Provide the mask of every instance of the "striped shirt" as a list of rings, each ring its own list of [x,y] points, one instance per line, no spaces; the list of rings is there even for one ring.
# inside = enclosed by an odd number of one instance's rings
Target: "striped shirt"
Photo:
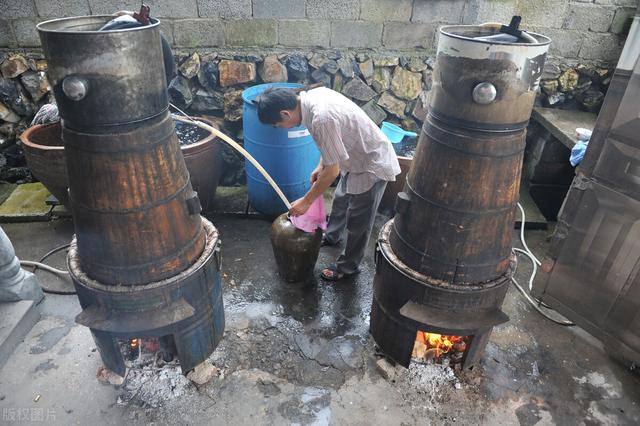
[[[394,181],[401,170],[394,150],[389,140],[384,134],[359,106],[341,94],[327,88],[318,88],[300,94],[301,104],[302,125],[308,129],[319,149],[324,165],[338,164],[342,174],[348,173],[347,193],[358,194],[367,191],[379,180]]]

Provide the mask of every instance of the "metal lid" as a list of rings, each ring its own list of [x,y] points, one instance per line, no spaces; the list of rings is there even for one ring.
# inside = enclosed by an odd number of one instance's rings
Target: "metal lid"
[[[98,34],[122,32],[138,31],[142,29],[147,29],[151,27],[159,26],[160,21],[152,18],[150,24],[142,27],[103,31],[99,31],[102,26],[116,17],[112,15],[97,15],[95,16],[88,16],[72,17],[50,20],[42,22],[36,25],[37,30],[40,32],[78,34]]]
[[[42,43],[42,47],[49,66],[47,72],[59,109],[59,113],[66,126],[78,130],[89,131],[94,127],[113,126],[139,122],[159,115],[168,109],[168,98],[160,33],[158,20],[153,19],[150,24],[138,27],[98,31],[116,17],[109,15],[99,16],[84,16],[58,19],[42,22],[37,27]]]
[[[440,27],[439,31],[443,35],[467,41],[494,45],[496,44],[508,46],[544,46],[551,43],[551,39],[543,35],[531,32],[521,31],[521,35],[517,37],[517,41],[503,41],[497,38],[490,37],[502,34],[501,29],[504,25],[499,23],[485,23],[478,25],[451,25]]]

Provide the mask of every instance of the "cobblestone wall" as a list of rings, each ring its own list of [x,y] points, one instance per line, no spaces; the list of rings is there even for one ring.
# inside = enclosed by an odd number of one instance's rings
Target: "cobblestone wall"
[[[431,87],[434,56],[423,51],[405,52],[401,55],[343,52],[321,49],[315,52],[299,51],[282,52],[261,50],[252,53],[243,49],[235,52],[230,50],[216,52],[177,52],[175,59],[177,66],[168,88],[172,103],[191,114],[207,116],[228,134],[243,143],[242,123],[243,103],[240,95],[245,88],[259,83],[290,82],[309,83],[320,82],[354,100],[379,126],[383,120],[397,124],[408,130],[419,132],[425,118],[427,101]],[[34,114],[43,104],[54,102],[46,73],[47,65],[39,51],[20,54],[0,52],[0,164],[0,180],[11,181],[26,180],[27,174],[16,141],[18,136],[28,126]],[[545,65],[538,102],[550,108],[579,109],[598,112],[611,79],[611,69],[593,65],[558,63],[550,61]],[[225,185],[243,184],[245,177],[243,158],[225,146],[223,157],[225,165],[221,183]]]
[[[417,132],[422,125],[431,82],[437,26],[443,23],[472,23],[493,20],[508,21],[515,12],[522,15],[525,26],[552,37],[554,41],[543,78],[538,102],[549,107],[598,111],[610,81],[611,71],[623,43],[627,17],[633,16],[635,0],[602,0],[579,2],[560,0],[498,0],[492,1],[458,0],[148,0],[154,16],[161,17],[163,31],[173,44],[177,67],[168,89],[173,103],[193,114],[209,116],[227,133],[242,142],[242,89],[263,82],[321,82],[353,100],[378,124],[385,120]],[[53,101],[46,75],[46,63],[39,48],[35,22],[52,17],[107,13],[139,7],[139,0],[0,0],[0,171],[0,181],[25,181],[30,178],[16,140],[40,106]],[[242,184],[245,180],[243,161],[234,151],[224,149],[225,169],[221,184],[227,185]]]
[[[145,0],[152,7],[152,15],[161,18],[164,32],[177,48],[234,47],[265,47],[382,48],[391,49],[434,48],[438,26],[447,23],[479,23],[487,21],[507,22],[514,13],[522,16],[524,27],[543,33],[553,39],[551,54],[567,58],[616,61],[622,46],[625,32],[639,0],[346,0]],[[36,22],[57,17],[109,13],[123,9],[138,9],[140,0],[0,0],[0,47],[37,47],[39,42],[35,28]]]

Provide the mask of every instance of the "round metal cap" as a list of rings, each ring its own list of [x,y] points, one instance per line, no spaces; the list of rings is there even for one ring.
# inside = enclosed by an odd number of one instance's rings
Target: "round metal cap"
[[[491,103],[496,99],[497,91],[494,85],[488,82],[484,82],[476,85],[474,88],[472,93],[473,99],[476,103],[485,105]]]
[[[78,101],[83,99],[86,96],[88,88],[88,83],[86,80],[76,76],[71,76],[64,78],[62,84],[62,90],[66,97],[74,101]]]

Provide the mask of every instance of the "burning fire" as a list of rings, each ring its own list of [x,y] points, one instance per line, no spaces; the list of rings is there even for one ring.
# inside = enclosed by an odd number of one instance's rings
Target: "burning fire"
[[[160,350],[160,342],[158,338],[130,338],[121,341],[121,348],[126,359],[132,361],[149,354],[154,354]]]
[[[460,355],[456,356],[460,359],[466,348],[468,337],[464,336],[458,336],[444,335],[433,333],[418,331],[412,355],[412,358],[421,361],[425,361],[429,360],[440,361],[445,354]]]
[[[128,345],[128,359],[133,360],[137,359],[140,353],[140,347],[141,339],[135,338],[133,338],[129,340]]]

